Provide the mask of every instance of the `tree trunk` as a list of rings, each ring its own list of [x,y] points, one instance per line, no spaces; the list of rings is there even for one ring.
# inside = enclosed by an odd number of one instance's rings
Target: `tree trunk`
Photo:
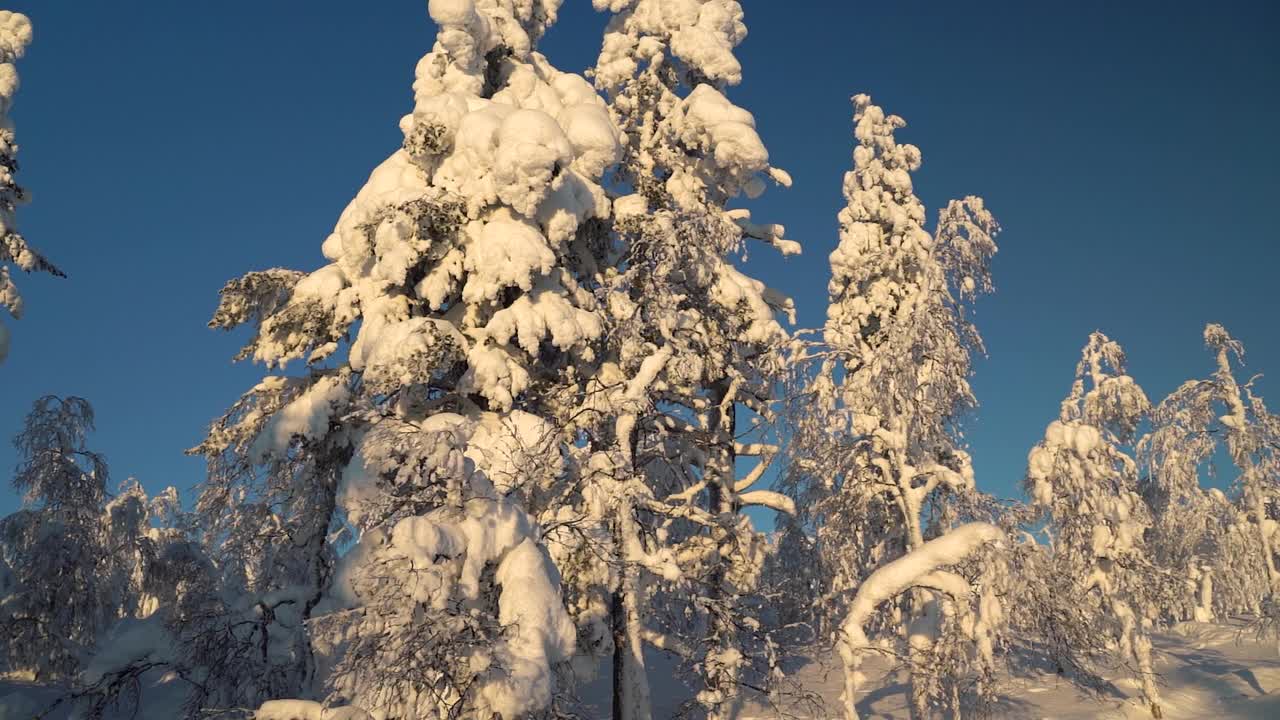
[[[709,461],[705,473],[707,487],[708,511],[716,515],[728,528],[719,548],[720,554],[708,578],[708,605],[710,612],[706,642],[708,657],[705,663],[706,683],[716,698],[714,705],[708,708],[708,720],[725,719],[732,710],[738,687],[738,663],[725,657],[735,646],[735,629],[731,619],[726,582],[726,554],[732,548],[724,542],[731,537],[737,511],[734,494],[736,453],[734,448],[736,428],[736,406],[729,394],[733,385],[722,382],[712,392],[707,427],[711,445],[708,452]]]
[[[1155,683],[1155,677],[1151,657],[1151,642],[1141,628],[1139,619],[1128,604],[1120,600],[1112,600],[1112,612],[1121,622],[1120,637],[1121,655],[1134,661],[1140,684],[1143,700],[1148,706],[1154,718],[1161,719],[1162,713],[1158,689]]]
[[[1273,594],[1280,590],[1280,574],[1277,570],[1271,544],[1271,540],[1267,532],[1266,524],[1267,516],[1265,505],[1262,499],[1262,494],[1256,486],[1256,481],[1248,477],[1249,486],[1246,491],[1259,534],[1260,544],[1268,579],[1270,589]],[[1251,475],[1257,470],[1252,470],[1247,475]]]
[[[637,531],[630,507],[625,505],[615,526],[615,534],[623,548],[620,553],[620,582],[611,599],[611,626],[614,646],[612,680],[613,686],[612,720],[650,720],[651,716],[649,690],[644,660],[640,610],[638,604],[639,581],[638,570],[625,549]]]
[[[914,588],[911,592],[913,600],[913,617],[908,624],[908,657],[910,665],[909,712],[911,720],[926,720],[928,716],[928,687],[922,680],[924,664],[928,659],[940,626],[941,621],[937,598],[931,593],[920,588]]]
[[[329,554],[328,533],[336,508],[336,491],[340,470],[350,459],[350,453],[339,453],[336,464],[331,466],[313,519],[315,523],[306,545],[311,593],[304,602],[301,614],[302,626],[299,652],[301,656],[302,674],[300,679],[301,691],[298,697],[311,698],[319,690],[320,680],[311,635],[307,624],[311,619],[313,610],[318,605],[329,585],[333,568]]]

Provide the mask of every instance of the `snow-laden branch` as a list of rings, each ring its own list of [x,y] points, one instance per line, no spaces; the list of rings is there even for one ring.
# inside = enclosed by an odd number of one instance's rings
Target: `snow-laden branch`
[[[795,515],[795,508],[794,501],[789,497],[781,493],[767,490],[757,490],[743,493],[737,497],[742,507],[755,506],[767,507],[771,509],[791,515]]]
[[[785,256],[798,254],[802,251],[800,243],[784,238],[785,230],[784,225],[771,223],[757,224],[750,220],[750,211],[746,209],[733,209],[725,214],[741,228],[744,236],[750,238],[759,240],[778,249]]]
[[[735,483],[734,492],[739,493],[749,490],[764,474],[768,470],[776,456],[776,452],[762,455],[760,460],[744,477]]]
[[[968,583],[957,574],[940,572],[941,568],[956,564],[985,544],[998,541],[1004,534],[999,528],[988,523],[974,522],[959,527],[876,570],[862,584],[856,594],[840,630],[838,649],[844,664],[844,687],[842,702],[845,720],[857,720],[858,716],[855,706],[857,689],[864,678],[859,670],[865,649],[870,645],[864,629],[865,622],[880,604],[913,587],[924,587],[946,593],[956,600],[966,599],[969,592]]]
[[[640,405],[647,394],[648,390],[672,356],[672,349],[670,345],[666,345],[643,360],[636,374],[627,385],[623,398],[628,410],[618,415],[615,425],[615,433],[621,447],[623,456],[630,459],[633,452],[631,441],[631,435],[636,423]]]

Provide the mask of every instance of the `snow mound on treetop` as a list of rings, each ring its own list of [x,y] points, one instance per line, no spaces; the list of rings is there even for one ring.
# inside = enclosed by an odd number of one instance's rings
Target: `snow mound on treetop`
[[[341,216],[322,249],[331,264],[300,280],[289,303],[305,303],[315,316],[328,321],[335,339],[359,320],[349,357],[353,370],[382,368],[386,380],[411,376],[414,364],[406,342],[419,357],[446,349],[465,362],[463,386],[486,397],[497,409],[507,409],[528,386],[527,357],[536,355],[544,339],[565,352],[589,353],[588,343],[604,332],[592,296],[559,271],[570,243],[587,219],[608,217],[613,207],[600,183],[604,172],[621,158],[621,135],[601,98],[582,76],[558,71],[539,54],[521,49],[554,19],[560,3],[546,0],[435,0],[428,9],[440,27],[437,44],[417,68],[414,111],[400,121],[406,144],[376,168]],[[513,53],[500,63],[502,81],[490,97],[482,97],[488,64],[483,55],[500,45]],[[424,308],[449,311],[429,334],[403,325]],[[269,362],[284,356],[289,343],[273,343],[258,359]],[[337,339],[313,353],[313,362],[334,351]],[[453,348],[437,345],[445,337]]]
[[[741,4],[736,0],[592,0],[596,10],[619,13],[619,19],[609,25],[596,70],[604,86],[613,88],[633,76],[637,61],[653,61],[662,51],[662,45],[667,45],[673,55],[711,80],[735,85],[742,81],[742,68],[732,51],[747,35]],[[642,42],[645,35],[660,42]]]
[[[0,10],[0,56],[6,59],[14,59],[22,57],[27,46],[31,43],[33,35],[32,25],[27,15],[6,10]]]

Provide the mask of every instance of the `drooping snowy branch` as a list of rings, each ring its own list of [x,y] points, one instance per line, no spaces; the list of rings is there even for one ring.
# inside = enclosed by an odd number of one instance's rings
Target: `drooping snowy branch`
[[[929,541],[877,569],[861,584],[850,605],[848,613],[840,628],[838,647],[845,669],[844,689],[841,698],[845,720],[857,720],[856,694],[864,678],[860,671],[861,663],[870,643],[863,626],[879,605],[913,587],[921,587],[940,592],[957,602],[967,601],[972,587],[964,578],[942,569],[959,563],[984,544],[998,541],[1005,536],[1001,529],[987,523],[970,523],[954,529],[942,536]]]
[[[1244,348],[1221,325],[1211,324],[1204,329],[1204,342],[1215,358],[1215,371],[1208,379],[1185,382],[1158,405],[1153,414],[1151,432],[1140,444],[1149,479],[1144,491],[1154,511],[1157,559],[1168,571],[1186,575],[1191,586],[1177,602],[1197,618],[1208,619],[1219,613],[1257,612],[1260,597],[1273,595],[1278,582],[1273,511],[1269,510],[1280,496],[1276,470],[1280,465],[1280,423],[1253,390],[1252,382],[1242,384],[1236,381],[1234,364],[1243,362]],[[1237,472],[1230,497],[1215,489],[1206,490],[1200,485],[1201,472],[1220,448],[1226,450]],[[1165,609],[1178,614],[1180,609],[1169,603]]]

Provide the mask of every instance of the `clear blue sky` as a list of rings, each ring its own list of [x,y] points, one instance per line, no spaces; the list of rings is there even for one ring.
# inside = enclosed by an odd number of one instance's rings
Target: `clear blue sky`
[[[1280,191],[1280,3],[1128,0],[1124,2],[853,2],[745,0],[750,35],[740,50],[746,80],[730,96],[754,112],[774,162],[796,177],[792,190],[771,189],[756,207],[757,219],[785,223],[806,254],[784,264],[763,250],[753,254],[750,270],[797,298],[804,327],[821,323],[842,173],[850,166],[849,95],[863,91],[910,122],[899,138],[921,146],[926,160],[916,183],[931,212],[953,195],[982,194],[1005,226],[995,270],[998,293],[981,303],[978,321],[991,350],[974,383],[982,405],[969,430],[980,486],[998,494],[1014,494],[1029,449],[1055,415],[1087,333],[1100,327],[1128,349],[1132,373],[1155,399],[1211,367],[1199,337],[1206,321],[1222,322],[1247,345],[1250,369],[1280,374],[1277,201]],[[135,474],[151,490],[173,484],[184,490],[202,478],[203,462],[181,454],[200,440],[205,426],[257,379],[261,370],[229,362],[243,340],[205,328],[223,282],[244,272],[274,266],[313,269],[322,263],[319,245],[366,174],[400,142],[396,121],[410,108],[412,67],[434,38],[423,0],[275,0],[63,2],[12,0],[3,6],[31,15],[37,39],[19,66],[22,82],[15,111],[23,168],[18,177],[35,195],[19,217],[25,234],[70,273],[69,280],[20,276],[29,312],[13,329],[13,351],[0,376],[0,472],[17,460],[9,444],[32,400],[49,392],[90,398],[100,417],[93,445],[107,455],[117,480]],[[542,49],[561,69],[582,70],[595,58],[602,21],[584,0],[568,0]],[[7,486],[0,494],[0,514],[14,509],[17,501]],[[1280,408],[1280,381],[1263,384]]]

